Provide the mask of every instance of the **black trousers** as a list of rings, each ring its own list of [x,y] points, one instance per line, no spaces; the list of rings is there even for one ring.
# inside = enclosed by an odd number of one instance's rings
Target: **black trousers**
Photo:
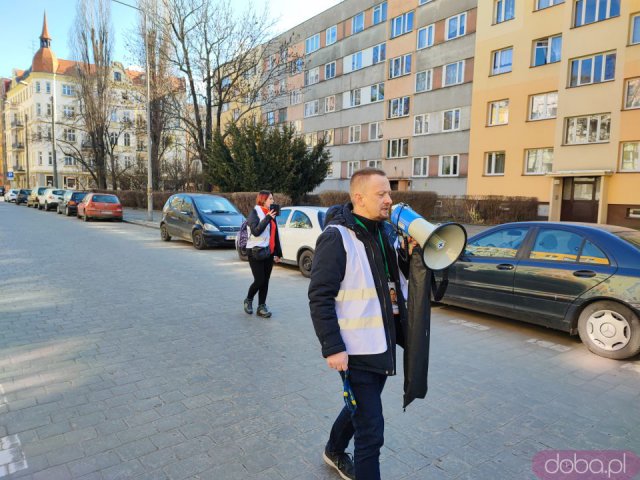
[[[350,385],[357,403],[355,413],[344,407],[334,422],[326,448],[333,453],[343,453],[353,437],[354,443],[354,458],[355,474],[357,479],[372,480],[380,480],[379,455],[384,442],[384,422],[381,395],[387,379],[386,375],[355,369],[349,369],[349,375]]]
[[[265,304],[268,291],[269,283],[274,261],[273,256],[269,256],[266,260],[256,260],[251,257],[251,253],[249,253],[249,262],[254,279],[254,281],[250,287],[247,296],[248,299],[252,300],[258,291],[259,305]]]

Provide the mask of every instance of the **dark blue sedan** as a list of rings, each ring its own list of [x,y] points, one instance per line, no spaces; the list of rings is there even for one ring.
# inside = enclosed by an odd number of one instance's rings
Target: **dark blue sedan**
[[[441,302],[508,317],[579,335],[581,339],[592,352],[607,358],[626,359],[640,353],[640,231],[617,226],[558,222],[516,222],[497,226],[486,230],[470,239],[465,250],[459,259],[449,270],[449,286]]]

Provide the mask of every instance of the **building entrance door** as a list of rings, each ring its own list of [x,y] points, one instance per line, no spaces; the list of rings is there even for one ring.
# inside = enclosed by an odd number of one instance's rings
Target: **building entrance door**
[[[561,220],[579,222],[596,223],[598,218],[598,210],[600,198],[600,189],[601,177],[565,177],[563,185],[563,197],[561,211]]]

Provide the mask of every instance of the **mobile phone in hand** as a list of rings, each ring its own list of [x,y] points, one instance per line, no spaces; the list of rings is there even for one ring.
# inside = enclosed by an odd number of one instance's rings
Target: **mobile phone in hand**
[[[280,214],[280,205],[273,203],[272,203],[270,207],[270,210],[275,212],[276,216],[279,216]]]

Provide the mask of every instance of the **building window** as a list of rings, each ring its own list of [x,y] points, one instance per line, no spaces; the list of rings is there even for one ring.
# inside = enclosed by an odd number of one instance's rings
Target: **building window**
[[[337,26],[335,25],[326,29],[325,34],[325,42],[326,46],[336,43],[337,39]]]
[[[428,157],[417,157],[413,159],[413,177],[428,177]]]
[[[292,75],[296,75],[300,73],[302,73],[304,66],[304,60],[300,58],[296,60],[291,62],[290,65],[291,68],[290,73]]]
[[[53,165],[53,157],[52,152],[48,152],[48,165]]]
[[[324,105],[325,113],[334,112],[335,110],[336,104],[335,99],[335,95],[332,95],[325,98]]]
[[[640,14],[636,14],[632,16],[631,23],[631,27],[630,44],[640,44]]]
[[[425,70],[427,71],[418,72],[416,75],[416,85],[415,87],[416,93],[427,91],[430,91],[432,88],[432,84],[433,70]]]
[[[307,38],[305,41],[305,54],[309,54],[314,52],[317,51],[320,47],[320,34],[316,34]]]
[[[488,116],[488,125],[491,126],[504,125],[508,123],[509,111],[509,100],[508,99],[504,100],[494,101],[489,103]]]
[[[315,68],[305,71],[305,86],[311,85],[315,84],[319,82],[319,67],[315,67]]]
[[[52,107],[51,103],[47,103],[46,105],[47,107],[47,111],[46,115],[49,116],[53,115],[52,114]]]
[[[609,18],[619,16],[620,12],[620,0],[577,0],[575,3],[575,9],[574,26],[577,27],[605,20]]]
[[[131,137],[129,133],[124,133],[123,139],[125,148],[126,147],[129,147],[131,144]]]
[[[325,80],[331,79],[335,77],[336,75],[336,62],[334,61],[325,65]]]
[[[389,100],[388,105],[388,118],[397,118],[407,116],[409,115],[410,105],[410,99],[409,95],[404,97]]]
[[[459,155],[455,154],[453,155],[443,155],[439,157],[439,176],[445,177],[448,176],[459,176]]]
[[[293,105],[300,104],[302,101],[302,91],[298,89],[299,90],[295,90],[290,93],[290,104]]]
[[[388,140],[387,147],[387,158],[400,158],[408,156],[408,151],[409,139],[392,139]]]
[[[599,143],[608,142],[610,138],[610,113],[585,116],[571,117],[566,119],[566,132],[565,143],[569,145],[578,144]]]
[[[560,35],[550,37],[541,39],[534,41],[532,66],[539,66],[559,62],[561,59],[562,36]]]
[[[121,72],[116,72],[118,71],[114,72],[114,81],[119,82],[121,82],[122,79]]]
[[[352,34],[355,34],[361,32],[364,28],[364,12],[360,12],[352,18]]]
[[[359,143],[361,140],[361,125],[355,125],[349,127],[349,136],[348,143]]]
[[[383,137],[382,126],[382,122],[374,122],[369,124],[369,141],[374,141],[381,140]]]
[[[319,100],[314,100],[304,104],[304,116],[305,118],[315,116],[319,114]]]
[[[75,130],[73,129],[64,129],[63,136],[66,141],[70,142],[74,142],[76,141],[76,137]]]
[[[512,46],[507,48],[492,52],[492,67],[491,74],[495,75],[507,73],[512,71],[512,62],[513,50]]]
[[[362,51],[352,54],[351,59],[351,70],[354,71],[358,70],[362,68],[363,68],[362,57]]]
[[[266,114],[267,120],[267,125],[274,125],[275,123],[275,111],[274,111],[267,112],[267,116]]]
[[[357,89],[351,90],[349,93],[349,106],[351,107],[355,107],[360,105],[361,103],[361,89]]]
[[[35,89],[36,93],[40,93],[41,91],[41,85],[39,81],[35,82]]]
[[[67,166],[72,166],[76,163],[74,158],[70,156],[65,156],[64,159],[64,165]]]
[[[592,56],[571,60],[570,65],[571,78],[570,79],[570,86],[574,87],[614,80],[615,75],[616,55],[615,51]]]
[[[553,118],[557,117],[558,92],[550,92],[548,93],[533,95],[530,97],[529,120],[535,121],[536,120],[541,120]]]
[[[436,25],[432,24],[418,30],[417,41],[417,49],[421,49],[433,46],[434,42],[434,36],[435,26]]]
[[[632,171],[636,172],[640,171],[640,142],[625,142],[622,146],[621,171]]]
[[[355,173],[359,168],[360,161],[349,161],[347,164],[347,178],[351,178],[354,172]]]
[[[446,20],[445,33],[445,40],[451,40],[459,37],[465,35],[466,31],[466,22],[467,16],[466,12],[455,16],[451,17]]]
[[[374,25],[384,22],[387,20],[387,3],[386,1],[373,8],[372,23]]]
[[[375,65],[376,64],[382,62],[386,60],[386,45],[387,44],[383,43],[373,47],[372,63]]]
[[[73,96],[75,93],[74,88],[72,85],[64,84],[62,86],[62,95],[69,96]]]
[[[443,112],[443,124],[442,131],[446,132],[459,130],[460,126],[460,109],[453,109],[451,110],[447,110]]]
[[[370,94],[370,99],[371,103],[384,100],[384,83],[380,83],[371,86]]]
[[[494,14],[495,19],[495,23],[501,23],[506,21],[511,20],[515,17],[515,0],[495,0],[494,4],[495,6]]]
[[[553,148],[539,148],[537,149],[528,149],[525,153],[525,175],[543,175],[552,171],[553,157]]]
[[[401,76],[410,74],[411,70],[411,54],[407,54],[402,56],[396,57],[390,60],[389,69],[389,78],[395,78]]]
[[[334,131],[333,129],[323,130],[323,138],[325,142],[326,145],[329,146],[333,145]]]
[[[413,30],[413,26],[414,12],[412,11],[401,15],[394,18],[391,23],[391,39],[396,37],[410,32]]]
[[[73,118],[75,115],[75,108],[76,107],[67,105],[63,107],[63,115],[67,118]]]
[[[38,165],[40,166],[44,165],[43,164],[42,152],[38,152]]]
[[[640,77],[627,80],[626,84],[625,93],[625,109],[631,109],[640,108]]]
[[[443,87],[460,84],[464,82],[464,74],[465,60],[460,61],[445,65],[443,69]]]
[[[36,114],[37,116],[41,116],[42,111],[40,103],[36,103]]]
[[[485,176],[500,176],[504,175],[505,167],[505,152],[489,152],[486,154],[485,165]]]
[[[46,82],[45,85],[45,90],[47,94],[50,94],[51,92],[51,84],[50,82]]]
[[[540,10],[546,8],[556,5],[564,3],[565,0],[537,0],[536,3],[536,10]]]
[[[381,169],[382,167],[382,161],[380,160],[368,160],[367,163],[367,167]]]
[[[429,133],[429,114],[421,114],[414,117],[414,135],[423,135]]]

